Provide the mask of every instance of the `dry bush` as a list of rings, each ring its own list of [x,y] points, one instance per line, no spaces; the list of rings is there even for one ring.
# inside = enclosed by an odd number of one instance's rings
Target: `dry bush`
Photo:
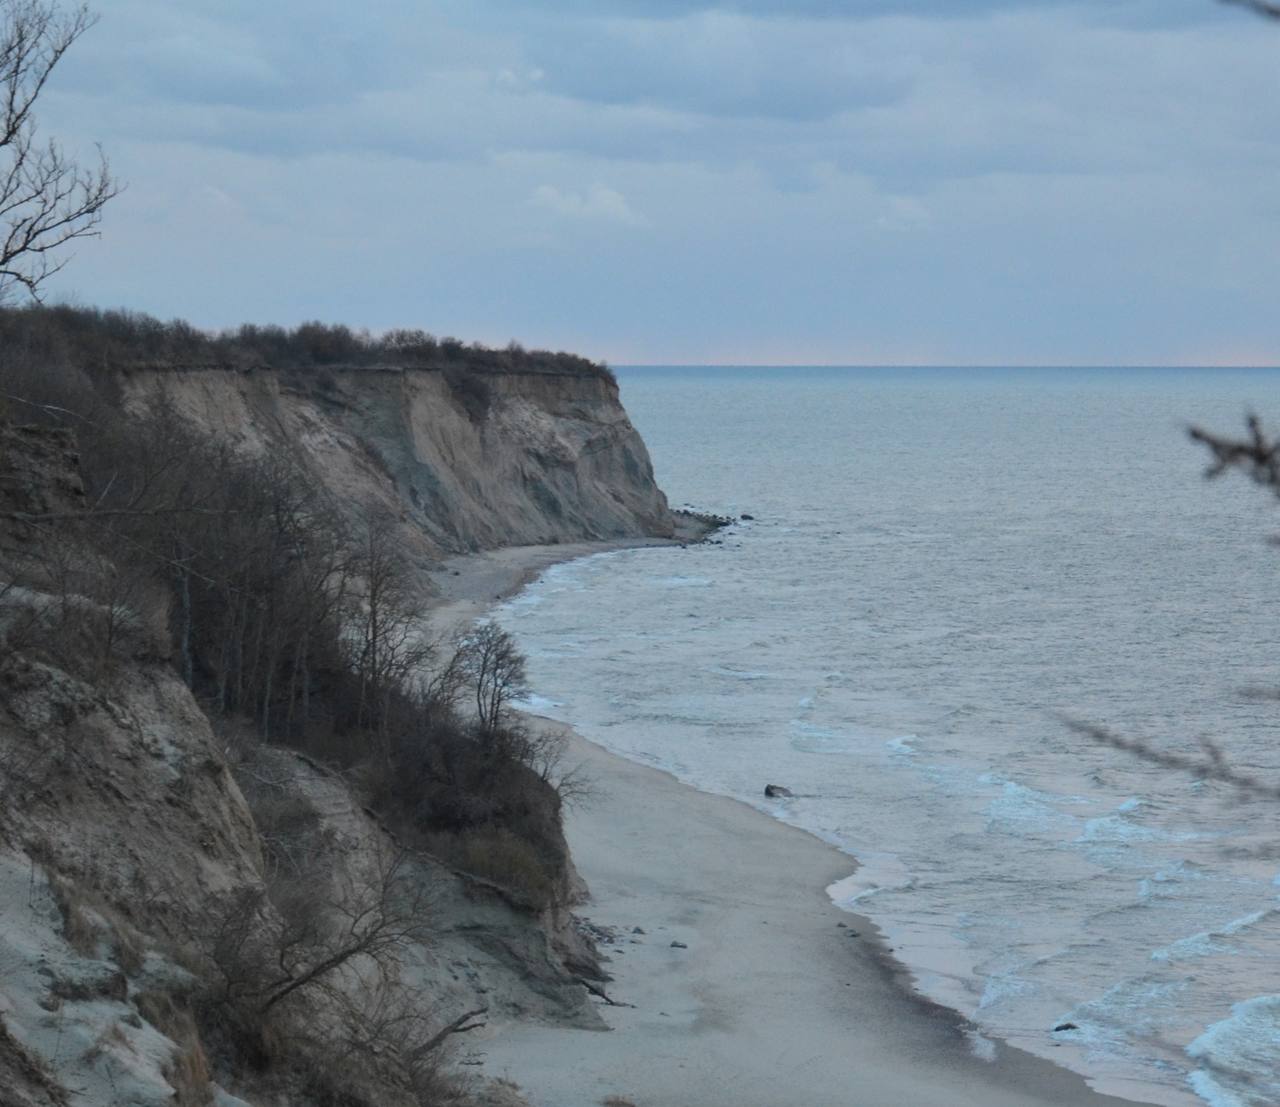
[[[46,870],[50,890],[63,922],[63,937],[72,948],[83,957],[96,959],[100,956],[104,945],[109,949],[111,957],[125,977],[135,977],[143,970],[146,954],[146,941],[136,928],[123,918],[119,910],[98,893],[57,873]]]
[[[164,1073],[175,1093],[173,1101],[176,1107],[204,1107],[213,1102],[211,1067],[194,1016],[189,1006],[170,995],[147,991],[135,997],[134,1004],[144,1018],[175,1043],[175,1052]]]
[[[334,976],[369,963],[379,972],[391,972],[405,946],[425,940],[429,925],[428,891],[410,871],[404,853],[382,859],[368,874],[276,871],[264,888],[246,890],[228,904],[206,937],[206,949],[221,979],[219,1000],[261,1018],[292,997],[312,991],[329,991]]]
[[[436,834],[428,836],[427,845],[431,852],[455,867],[473,875],[487,879],[511,891],[538,909],[549,906],[554,899],[555,881],[544,862],[531,844],[507,830],[496,828],[481,828],[452,834]]]
[[[334,1035],[304,1043],[303,1048],[317,1058],[309,1091],[323,1102],[359,1101],[373,1087],[392,1088],[410,1103],[441,1107],[468,1106],[474,1082],[451,1068],[449,1044],[456,1036],[484,1027],[485,1009],[472,1010],[442,1023],[423,1010],[421,994],[392,980],[383,980],[363,991],[344,994],[335,1006],[341,1029]]]
[[[95,1063],[109,1052],[113,1047],[127,1050],[130,1042],[118,1023],[112,1023],[101,1032],[84,1053],[83,1059],[90,1064]]]
[[[76,885],[56,874],[48,873],[48,881],[50,890],[61,916],[63,938],[76,953],[85,958],[97,958],[102,937],[101,916],[90,906]]]

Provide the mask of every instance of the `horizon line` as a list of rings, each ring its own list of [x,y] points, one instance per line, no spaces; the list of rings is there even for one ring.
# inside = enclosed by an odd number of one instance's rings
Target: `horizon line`
[[[957,370],[1117,370],[1121,371],[1180,370],[1271,371],[1280,370],[1280,363],[1211,363],[1191,362],[1169,363],[1108,363],[1102,362],[1080,363],[945,363],[807,362],[641,362],[637,361],[617,362],[606,360],[605,364],[618,369],[713,368],[807,369],[881,369],[904,370],[938,369]]]

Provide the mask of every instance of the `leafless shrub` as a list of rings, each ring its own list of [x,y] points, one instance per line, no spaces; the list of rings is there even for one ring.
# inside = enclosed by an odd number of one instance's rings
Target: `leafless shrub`
[[[73,883],[50,872],[49,877],[50,889],[62,919],[63,938],[71,948],[83,957],[96,957],[101,936],[100,929],[88,905]]]
[[[376,865],[368,875],[337,874],[329,880],[314,872],[299,876],[276,874],[265,888],[245,891],[221,914],[208,939],[209,954],[222,981],[221,1000],[249,1009],[260,1017],[301,992],[330,989],[333,976],[362,961],[380,973],[389,971],[409,943],[426,940],[430,913],[426,887],[409,875],[403,852]]]
[[[486,1008],[477,1008],[441,1022],[422,1008],[421,995],[393,981],[386,981],[350,1000],[339,1009],[342,1027],[336,1043],[327,1045],[325,1083],[332,1089],[354,1084],[366,1086],[375,1079],[390,1082],[409,1096],[412,1102],[450,1107],[468,1103],[469,1083],[450,1067],[449,1044],[454,1037],[483,1027]]]
[[[133,1003],[143,1017],[174,1042],[177,1048],[165,1069],[165,1076],[174,1090],[174,1107],[205,1107],[213,1102],[212,1076],[210,1064],[195,1017],[187,1003],[171,995],[154,992],[145,992],[133,997]]]
[[[540,909],[550,905],[555,896],[555,881],[548,869],[548,862],[530,842],[506,829],[491,827],[483,827],[450,834],[433,834],[427,838],[428,846],[433,853],[464,871],[489,880],[515,893],[531,906]]]

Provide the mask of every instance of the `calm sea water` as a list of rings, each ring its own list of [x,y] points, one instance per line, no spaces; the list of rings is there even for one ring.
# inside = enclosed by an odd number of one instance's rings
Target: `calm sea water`
[[[1280,373],[1211,371],[949,371],[624,369],[623,398],[673,503],[756,517],[723,535],[723,545],[623,552],[558,566],[499,613],[528,653],[536,705],[618,753],[667,768],[700,788],[743,798],[846,849],[862,866],[831,894],[874,919],[925,992],[971,1017],[980,1053],[1002,1039],[1081,1070],[1102,1088],[1160,1103],[1255,1107],[1280,1101],[1280,805],[1147,765],[1079,737],[1061,719],[1073,716],[1184,751],[1213,735],[1238,765],[1280,782],[1280,703],[1248,694],[1280,683],[1280,553],[1266,542],[1280,527],[1276,502],[1240,477],[1204,482],[1205,455],[1185,438],[1188,421],[1235,431],[1249,406],[1280,421]],[[787,785],[795,799],[764,801],[764,783]]]

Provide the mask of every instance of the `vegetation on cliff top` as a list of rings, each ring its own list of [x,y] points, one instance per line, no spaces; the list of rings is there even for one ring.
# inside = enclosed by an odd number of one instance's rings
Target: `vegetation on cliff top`
[[[181,320],[165,322],[138,312],[66,306],[27,305],[0,309],[0,344],[14,357],[47,367],[60,366],[92,372],[153,368],[184,369],[214,367],[248,371],[258,369],[421,369],[486,374],[518,373],[614,379],[608,367],[575,354],[526,349],[514,341],[500,350],[450,337],[439,338],[419,329],[395,329],[380,333],[311,321],[292,328],[247,324],[235,329],[209,333]]]

